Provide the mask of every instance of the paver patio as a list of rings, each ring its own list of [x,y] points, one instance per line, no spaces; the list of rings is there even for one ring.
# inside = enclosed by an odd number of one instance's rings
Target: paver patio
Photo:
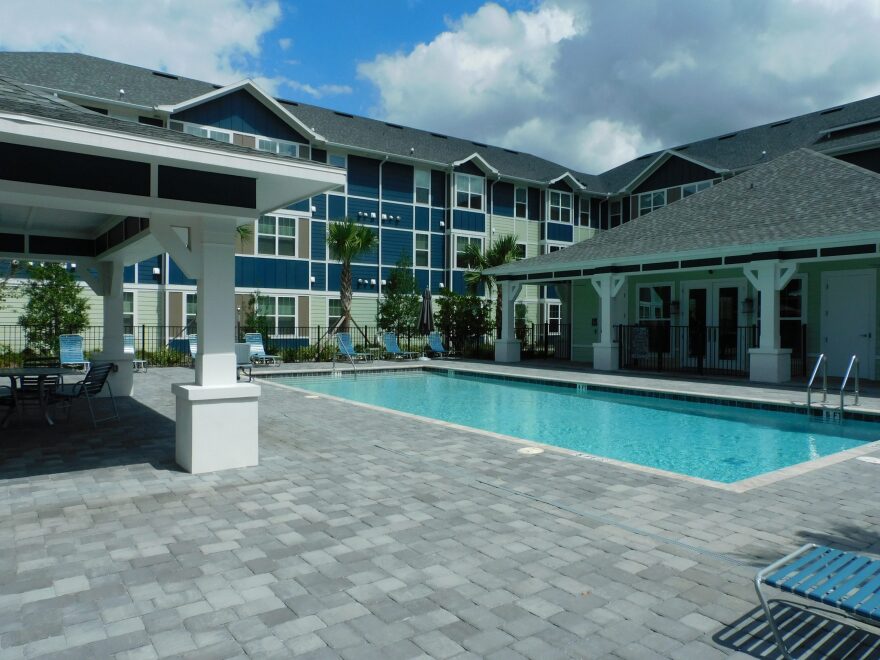
[[[173,382],[192,381],[190,369],[153,369],[136,377],[137,399],[119,406],[123,421],[93,431],[83,410],[51,430],[35,423],[0,430],[0,657],[153,657],[497,658],[652,658],[777,657],[770,633],[759,612],[751,581],[756,568],[808,541],[880,554],[876,492],[880,465],[852,459],[740,493],[732,492],[555,452],[524,457],[515,443],[265,385],[260,405],[261,466],[197,476],[178,471],[173,462]],[[778,599],[775,606],[790,642],[801,657],[880,656],[877,632],[826,618],[822,610]]]

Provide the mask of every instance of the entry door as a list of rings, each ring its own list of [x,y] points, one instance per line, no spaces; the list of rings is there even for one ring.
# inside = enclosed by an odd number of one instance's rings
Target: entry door
[[[824,273],[822,277],[822,302],[821,347],[827,358],[828,375],[842,376],[852,355],[858,355],[861,378],[874,378],[876,288],[876,270],[859,270],[855,271],[839,271]]]
[[[683,296],[688,328],[688,343],[685,357],[687,364],[695,366],[702,357],[705,365],[721,368],[731,368],[745,356],[739,354],[747,348],[740,343],[739,328],[743,323],[741,311],[741,305],[745,292],[744,284],[735,281],[706,284],[687,284],[683,286]]]

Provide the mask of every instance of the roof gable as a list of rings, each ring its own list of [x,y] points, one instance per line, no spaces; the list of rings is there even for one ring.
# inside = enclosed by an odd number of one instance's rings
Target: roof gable
[[[453,164],[457,169],[462,167],[461,171],[465,171],[465,165],[471,165],[477,167],[484,174],[489,174],[498,175],[499,171],[494,167],[483,157],[478,153],[475,152],[463,159],[453,162]]]
[[[659,189],[673,185],[709,179],[719,175],[723,170],[672,150],[666,150],[653,159],[641,172],[625,186],[622,191],[627,193]]]

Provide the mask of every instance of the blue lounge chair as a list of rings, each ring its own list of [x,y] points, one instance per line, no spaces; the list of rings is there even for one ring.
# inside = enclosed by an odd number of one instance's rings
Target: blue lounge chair
[[[138,371],[142,370],[146,373],[147,369],[146,360],[137,358],[135,348],[135,339],[133,334],[123,334],[123,351],[125,355],[132,355],[132,364],[134,371]]]
[[[373,357],[368,353],[357,352],[353,344],[350,333],[344,332],[340,332],[336,334],[338,351],[336,357],[341,357],[347,359],[353,364],[355,359],[364,360],[369,360]]]
[[[428,341],[429,353],[442,359],[446,359],[452,354],[443,345],[439,332],[431,332],[428,336]]]
[[[876,625],[880,624],[880,561],[856,554],[814,544],[807,544],[760,571],[755,578],[755,588],[773,633],[779,650],[785,658],[792,658],[774,621],[767,602],[760,588],[762,584],[811,600]]]
[[[271,364],[275,366],[280,366],[281,361],[279,356],[271,355],[267,354],[264,348],[263,341],[261,333],[245,333],[245,342],[250,346],[250,361],[254,364]]]
[[[416,358],[420,356],[421,354],[417,352],[407,351],[402,351],[399,346],[397,336],[393,333],[387,332],[383,334],[383,339],[385,350],[385,357],[389,356],[400,359]]]
[[[193,369],[195,366],[195,361],[197,357],[198,353],[198,339],[197,334],[189,334],[187,340],[188,338],[189,351],[192,359],[192,363]]]
[[[83,340],[82,336],[73,334],[67,334],[59,336],[59,348],[60,364],[62,367],[75,366],[87,371],[90,366],[90,362],[85,359],[83,351]]]

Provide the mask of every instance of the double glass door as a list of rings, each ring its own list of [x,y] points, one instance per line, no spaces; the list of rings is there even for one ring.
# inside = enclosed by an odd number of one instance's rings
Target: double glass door
[[[687,349],[684,358],[689,364],[696,365],[700,362],[728,369],[746,357],[740,354],[748,349],[740,336],[740,327],[745,325],[742,310],[742,302],[745,297],[745,284],[734,282],[715,282],[707,284],[685,284],[682,291],[688,329],[687,338]]]

